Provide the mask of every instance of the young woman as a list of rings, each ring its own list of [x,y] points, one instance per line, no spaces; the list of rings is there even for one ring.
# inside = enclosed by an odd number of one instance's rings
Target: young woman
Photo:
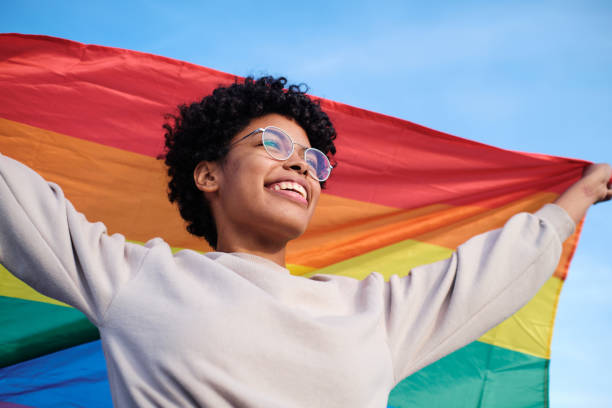
[[[187,249],[176,254],[159,238],[141,246],[127,243],[121,235],[108,236],[102,223],[89,223],[63,196],[59,188],[13,160],[0,155],[0,263],[37,290],[81,309],[100,330],[114,403],[118,407],[178,406],[245,407],[385,407],[389,391],[402,378],[479,337],[527,302],[555,270],[563,243],[591,204],[612,197],[607,184],[612,172],[608,165],[592,165],[581,180],[551,204],[534,214],[518,214],[501,229],[485,233],[466,242],[447,260],[413,269],[411,275],[386,282],[377,272],[362,281],[337,276],[293,277],[285,267],[285,244],[304,232],[317,204],[321,189],[332,171],[335,131],[326,114],[295,85],[285,89],[286,80],[267,77],[221,88],[199,102],[181,107],[178,115],[165,127],[170,200],[177,203],[191,233],[204,237],[217,250],[203,255]]]

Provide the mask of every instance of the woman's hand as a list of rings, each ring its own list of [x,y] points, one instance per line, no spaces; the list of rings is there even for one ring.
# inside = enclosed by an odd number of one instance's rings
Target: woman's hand
[[[597,203],[610,200],[612,197],[612,186],[610,181],[612,176],[612,167],[606,163],[593,164],[586,168],[581,179],[566,190],[554,203],[565,209],[572,218],[576,224],[582,219],[591,205]]]
[[[584,182],[583,188],[586,194],[594,198],[594,203],[597,203],[610,200],[612,197],[612,186],[610,182],[610,178],[612,174],[612,168],[609,164],[601,163],[599,164],[593,164],[586,168],[582,179],[577,183]]]

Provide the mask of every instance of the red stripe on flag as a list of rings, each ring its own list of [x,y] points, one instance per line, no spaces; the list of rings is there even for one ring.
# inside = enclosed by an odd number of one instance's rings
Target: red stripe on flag
[[[209,93],[220,84],[229,84],[239,77],[168,58],[127,50],[90,45],[50,37],[7,34],[0,37],[0,117],[133,152],[155,157],[162,151],[164,114],[175,111],[177,104],[196,100]],[[493,208],[538,192],[560,193],[579,178],[587,162],[546,156],[512,152],[459,138],[402,120],[327,100],[320,101],[338,130],[338,165],[330,180],[328,194],[405,209],[417,208],[436,203],[459,205],[471,204]]]

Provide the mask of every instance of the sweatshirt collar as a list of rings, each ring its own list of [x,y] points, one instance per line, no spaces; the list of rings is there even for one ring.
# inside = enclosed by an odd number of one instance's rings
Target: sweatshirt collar
[[[252,254],[248,253],[236,252],[227,253],[217,252],[217,254],[222,255],[229,255],[240,259],[246,261],[263,266],[269,269],[288,274],[291,272],[288,269],[283,267],[272,261],[262,257]]]

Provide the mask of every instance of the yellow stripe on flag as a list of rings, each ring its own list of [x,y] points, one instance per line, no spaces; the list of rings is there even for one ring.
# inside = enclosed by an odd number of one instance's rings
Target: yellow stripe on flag
[[[3,296],[17,298],[34,301],[41,302],[63,306],[70,307],[69,305],[43,295],[33,289],[20,280],[9,273],[7,269],[0,265],[0,296]]]
[[[550,344],[552,339],[554,318],[559,297],[563,282],[560,278],[553,276],[547,282],[530,302],[504,322],[492,329],[479,339],[482,342],[538,357],[550,359]]]
[[[363,279],[373,272],[377,272],[383,275],[387,281],[391,275],[396,274],[401,277],[407,275],[412,268],[423,264],[432,263],[449,257],[453,251],[447,248],[421,242],[414,240],[404,240],[404,241],[387,246],[314,271],[305,275],[310,276],[320,273],[346,276],[358,279]]]

